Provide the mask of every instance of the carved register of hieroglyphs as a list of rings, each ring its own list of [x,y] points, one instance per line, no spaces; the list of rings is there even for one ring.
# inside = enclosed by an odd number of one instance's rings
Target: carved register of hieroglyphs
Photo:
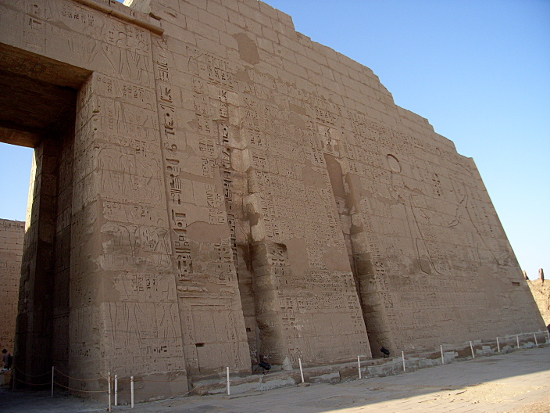
[[[0,120],[15,127],[0,135],[36,148],[30,227],[24,261],[17,354],[21,368],[32,375],[53,362],[78,376],[116,374],[143,378],[148,391],[164,395],[182,393],[198,379],[231,371],[247,374],[262,359],[275,369],[329,363],[352,361],[358,356],[380,357],[379,347],[408,351],[433,348],[443,342],[459,342],[538,329],[542,323],[497,216],[473,161],[458,154],[452,142],[435,133],[426,120],[398,106],[371,70],[296,32],[290,17],[257,0],[127,0],[128,7],[111,0],[9,0],[0,4],[0,74],[23,90],[41,90],[44,97],[67,109],[51,127],[41,118],[42,108],[20,93]],[[38,298],[44,290],[53,297],[56,306],[48,312]],[[35,331],[29,327],[38,316],[50,321]],[[103,383],[88,383],[84,390],[101,390]],[[48,265],[40,265],[43,256],[54,257]],[[57,87],[73,90],[66,97]],[[17,103],[28,116],[18,116]]]

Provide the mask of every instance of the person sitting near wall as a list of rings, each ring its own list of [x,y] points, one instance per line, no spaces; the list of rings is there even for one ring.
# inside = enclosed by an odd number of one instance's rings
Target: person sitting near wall
[[[5,371],[10,370],[12,365],[13,357],[6,349],[3,349],[2,351],[2,355],[3,371]]]
[[[384,347],[381,347],[380,351],[383,353],[383,357],[386,358],[390,355],[390,351]]]
[[[258,365],[263,369],[263,373],[264,375],[268,373],[270,371],[271,367],[271,365],[265,361],[263,357],[261,355],[260,357],[260,361]]]

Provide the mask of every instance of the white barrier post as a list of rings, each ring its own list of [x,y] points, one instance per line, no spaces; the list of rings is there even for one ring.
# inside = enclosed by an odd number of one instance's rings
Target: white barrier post
[[[115,374],[114,379],[114,405],[117,406],[118,404],[118,378],[117,374]]]
[[[442,364],[445,364],[444,355],[443,349],[443,345],[440,345],[441,356]]]
[[[536,337],[536,333],[533,333],[534,338],[536,346],[538,347],[538,342]]]
[[[111,412],[112,410],[111,393],[111,374],[109,370],[108,375],[108,411]]]
[[[517,347],[519,350],[520,346],[519,335],[516,335],[517,343]]]
[[[361,373],[361,369],[360,356],[357,357],[358,367],[358,376],[360,380],[362,377]]]
[[[497,336],[496,341],[497,339],[497,349],[499,353],[501,352],[500,347],[499,339]]]
[[[56,367],[52,366],[51,379],[51,396],[53,399],[54,395],[54,374],[55,368]]]
[[[227,384],[227,394],[230,395],[230,371],[229,367],[226,368]]]
[[[469,341],[470,346],[472,355],[472,359],[473,357],[475,360],[475,355],[472,343],[472,341]]]
[[[302,383],[304,383],[305,382],[304,378],[302,365],[301,358],[299,358],[299,365],[301,377]]]
[[[402,351],[402,355],[403,367],[404,372],[406,372],[406,365],[405,360],[404,351]]]
[[[135,408],[134,407],[134,376],[131,376],[130,378],[130,382],[131,400],[131,409]]]

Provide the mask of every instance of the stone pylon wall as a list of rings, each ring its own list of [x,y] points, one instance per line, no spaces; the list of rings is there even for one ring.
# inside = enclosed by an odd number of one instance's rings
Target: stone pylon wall
[[[290,17],[256,0],[132,1],[133,10],[111,0],[37,0],[32,3],[9,0],[0,5],[0,68],[58,98],[61,91],[48,85],[70,87],[75,96],[63,98],[70,114],[54,132],[38,119],[20,119],[17,131],[0,129],[2,140],[35,146],[36,169],[19,326],[19,360],[29,371],[54,360],[77,377],[116,374],[150,378],[148,391],[168,395],[186,390],[188,380],[221,373],[227,365],[234,371],[245,372],[262,359],[279,368],[295,368],[299,358],[307,365],[353,360],[359,355],[378,356],[381,345],[391,350],[432,348],[446,341],[457,342],[537,329],[543,325],[473,160],[458,155],[452,142],[435,133],[426,120],[395,105],[391,95],[370,70],[296,32]],[[53,296],[54,308],[45,305],[43,289]],[[87,391],[102,387],[99,382],[87,385]],[[42,257],[53,257],[42,266]]]
[[[15,333],[15,324],[16,318],[22,255],[25,224],[24,222],[0,219],[0,308],[0,312],[3,321],[0,325],[0,349],[6,349],[13,354],[13,349]]]
[[[531,281],[529,279],[527,282],[528,284],[534,299],[546,325],[550,325],[550,281],[546,280],[543,278],[539,278]]]

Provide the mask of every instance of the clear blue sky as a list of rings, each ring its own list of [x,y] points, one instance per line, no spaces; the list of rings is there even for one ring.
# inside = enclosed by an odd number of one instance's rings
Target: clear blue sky
[[[382,0],[266,0],[269,4],[292,16],[296,30],[334,49],[371,68],[394,97],[396,104],[427,118],[437,132],[452,140],[462,155],[473,157],[476,163],[522,268],[534,279],[540,266],[550,275],[550,0]],[[24,220],[31,151],[0,144],[0,218]]]

